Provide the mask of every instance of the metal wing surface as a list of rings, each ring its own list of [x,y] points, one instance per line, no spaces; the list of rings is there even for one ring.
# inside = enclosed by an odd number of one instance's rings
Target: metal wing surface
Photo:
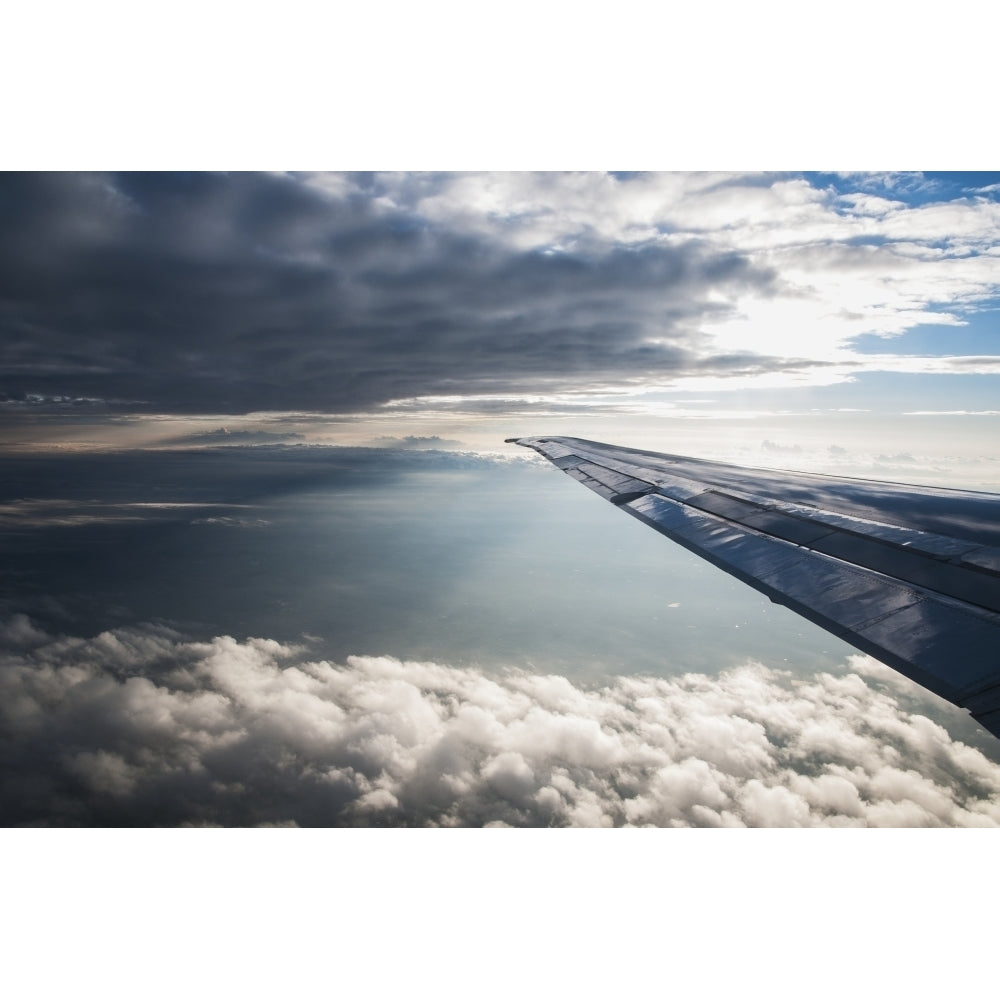
[[[971,713],[982,726],[1000,737],[1000,495],[772,470],[754,469],[564,437],[527,437],[508,440],[535,450],[563,471],[626,512],[782,604]]]

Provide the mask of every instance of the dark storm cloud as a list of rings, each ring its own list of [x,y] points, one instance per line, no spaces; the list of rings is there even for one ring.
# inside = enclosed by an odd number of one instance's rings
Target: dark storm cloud
[[[22,615],[0,624],[5,653],[0,678],[0,783],[6,824],[161,825],[192,824],[406,825],[923,826],[996,826],[1000,820],[1000,767],[926,718],[887,669],[862,656],[851,657],[852,673],[802,678],[752,662],[712,678],[694,673],[675,678],[621,677],[599,690],[580,688],[566,678],[513,671],[494,677],[475,670],[364,655],[340,664],[308,659],[303,650],[267,639],[190,641],[163,627],[125,628],[87,639],[46,634]]]
[[[667,378],[688,371],[731,373],[788,366],[781,359],[705,355],[700,321],[727,313],[726,299],[745,289],[768,290],[774,278],[736,253],[711,251],[701,244],[587,245],[557,252],[522,251],[482,235],[461,234],[365,194],[357,183],[334,196],[286,176],[193,174],[104,176],[7,175],[0,180],[0,395],[12,405],[103,405],[112,410],[235,412],[266,409],[348,412],[427,393],[520,392]]]

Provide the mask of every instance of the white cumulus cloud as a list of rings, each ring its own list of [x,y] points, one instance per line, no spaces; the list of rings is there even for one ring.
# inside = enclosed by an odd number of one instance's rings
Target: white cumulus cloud
[[[851,657],[851,672],[800,677],[753,661],[716,676],[620,677],[597,689],[514,669],[502,674],[374,656],[352,656],[343,664],[309,660],[304,649],[266,639],[190,641],[162,627],[124,629],[87,639],[48,636],[22,618],[8,623],[0,684],[3,760],[2,788],[9,823],[116,825],[228,824],[375,825],[955,826],[1000,824],[1000,767],[904,702],[892,673],[864,656]]]

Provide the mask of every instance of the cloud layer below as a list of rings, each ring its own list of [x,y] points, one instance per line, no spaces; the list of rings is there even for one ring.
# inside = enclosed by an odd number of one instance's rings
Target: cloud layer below
[[[49,636],[20,615],[5,624],[0,692],[4,770],[0,786],[8,824],[129,825],[223,824],[343,825],[1000,826],[1000,767],[932,722],[892,672],[864,656],[852,656],[845,676],[822,673],[804,678],[751,661],[714,679],[697,673],[674,678],[622,677],[597,690],[576,686],[565,678],[511,670],[501,674],[372,656],[349,657],[345,664],[310,661],[305,650],[266,639],[190,641],[160,626],[124,629],[87,639]]]

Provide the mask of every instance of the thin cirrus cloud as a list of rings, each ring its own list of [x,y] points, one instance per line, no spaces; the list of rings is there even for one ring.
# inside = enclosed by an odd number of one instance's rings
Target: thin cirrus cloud
[[[139,626],[84,638],[49,635],[20,614],[6,622],[2,699],[5,807],[10,823],[97,824],[467,825],[886,826],[994,826],[1000,824],[1000,767],[923,715],[921,698],[885,668],[862,656],[851,657],[847,674],[800,677],[750,661],[713,679],[693,673],[672,679],[623,676],[596,690],[577,686],[565,678],[512,670],[502,674],[380,657],[349,657],[345,664],[309,660],[304,650],[266,639],[191,641],[163,627]]]

